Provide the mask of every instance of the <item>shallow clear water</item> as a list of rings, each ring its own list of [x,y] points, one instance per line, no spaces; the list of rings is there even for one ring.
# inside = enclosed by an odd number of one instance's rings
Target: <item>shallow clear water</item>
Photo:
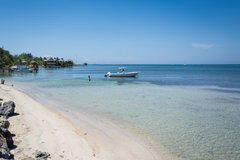
[[[76,66],[72,68],[49,70],[42,69],[36,74],[15,74],[6,78],[8,83],[13,83],[34,97],[42,99],[44,102],[44,97],[56,101],[63,106],[75,110],[82,109],[96,112],[114,121],[122,121],[128,123],[154,139],[158,147],[159,143],[180,159],[202,160],[223,160],[227,159],[234,160],[240,159],[240,71],[240,65],[125,65],[128,71],[140,71],[138,78],[105,78],[103,75],[107,72],[117,72],[119,65],[90,65],[86,67]],[[92,81],[88,82],[87,75],[91,75]]]

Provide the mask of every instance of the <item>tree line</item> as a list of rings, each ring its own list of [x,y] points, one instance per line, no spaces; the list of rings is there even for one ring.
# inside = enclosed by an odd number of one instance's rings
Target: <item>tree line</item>
[[[73,65],[73,61],[69,59],[70,60],[65,61],[63,58],[55,57],[36,57],[34,56],[30,53],[24,53],[17,55],[11,55],[9,51],[2,48],[0,48],[0,66],[3,67],[9,67],[15,65],[29,65],[33,62],[37,63],[42,66],[44,66],[48,60],[52,61],[56,61],[57,63],[55,64],[58,64],[62,66],[69,66]]]

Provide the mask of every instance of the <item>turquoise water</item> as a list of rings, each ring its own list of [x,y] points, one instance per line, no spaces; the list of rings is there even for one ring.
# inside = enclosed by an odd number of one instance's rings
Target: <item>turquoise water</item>
[[[240,159],[240,75],[240,65],[90,65],[86,67],[78,66],[69,68],[50,70],[40,69],[39,73],[35,74],[16,74],[5,77],[8,83],[13,83],[36,98],[43,99],[51,99],[66,108],[74,109],[74,111],[83,110],[96,112],[115,122],[120,121],[125,122],[138,129],[143,133],[151,137],[155,142],[155,148],[160,147],[160,144],[179,159],[204,160],[236,160]],[[128,71],[140,71],[138,78],[105,78],[104,75],[107,71],[114,72],[118,71],[118,66],[126,66]],[[92,82],[88,82],[87,75],[91,75]]]

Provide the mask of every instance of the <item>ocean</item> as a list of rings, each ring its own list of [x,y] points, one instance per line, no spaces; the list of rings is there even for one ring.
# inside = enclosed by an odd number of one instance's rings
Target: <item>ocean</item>
[[[163,146],[167,151],[179,159],[186,160],[240,160],[240,65],[170,65],[126,64],[122,65],[116,64],[93,64],[86,66],[74,66],[71,68],[49,69],[41,68],[38,73],[32,73],[5,75],[4,78],[8,84],[12,84],[30,95],[37,100],[47,104],[52,104],[54,109],[63,108],[77,112],[85,111],[91,113],[95,113],[115,123],[127,124],[140,134],[150,137],[154,142],[153,147],[157,149]],[[118,68],[123,66],[126,67],[126,71],[136,71],[140,72],[137,78],[108,78],[103,76],[108,72],[117,72]],[[88,83],[88,75],[92,77]]]

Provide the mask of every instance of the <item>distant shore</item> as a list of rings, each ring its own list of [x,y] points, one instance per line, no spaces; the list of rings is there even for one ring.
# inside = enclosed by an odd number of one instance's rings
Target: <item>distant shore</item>
[[[35,151],[42,151],[50,153],[52,159],[76,159],[74,160],[83,159],[101,159],[110,160],[114,159],[143,160],[157,160],[162,159],[156,153],[151,150],[142,142],[132,134],[126,133],[114,126],[110,126],[107,124],[102,124],[96,121],[92,121],[83,117],[79,126],[74,125],[60,114],[51,110],[42,104],[34,100],[24,93],[10,86],[4,85],[0,85],[0,97],[4,99],[4,101],[11,100],[16,103],[16,112],[20,115],[9,118],[11,125],[9,130],[16,135],[14,138],[14,142],[17,147],[10,152],[15,155],[15,159],[34,157]]]

